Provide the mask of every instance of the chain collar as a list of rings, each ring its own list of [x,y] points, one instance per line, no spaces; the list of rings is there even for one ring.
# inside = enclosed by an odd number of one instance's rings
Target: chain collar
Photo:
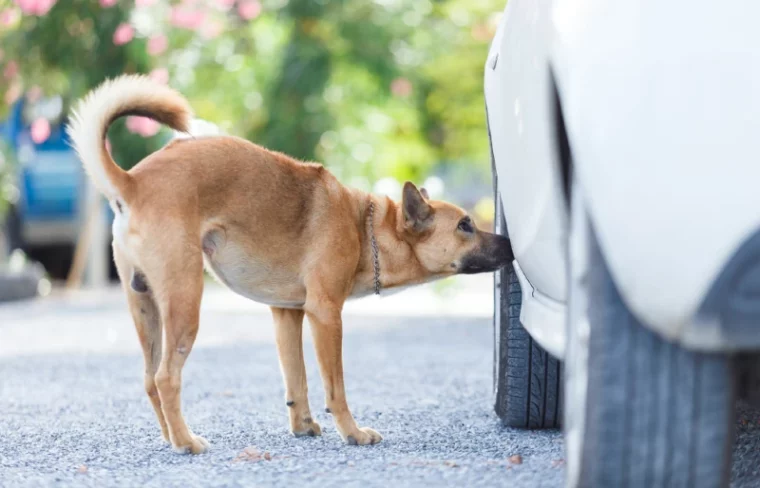
[[[368,216],[370,240],[372,255],[374,279],[374,294],[380,295],[381,286],[380,279],[379,252],[374,230],[374,208],[375,210],[374,202],[370,200],[368,211]]]

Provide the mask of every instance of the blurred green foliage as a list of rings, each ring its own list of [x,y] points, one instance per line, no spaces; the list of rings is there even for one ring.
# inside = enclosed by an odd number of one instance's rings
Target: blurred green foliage
[[[0,119],[7,113],[9,104],[32,87],[40,87],[45,94],[60,93],[74,100],[106,78],[123,73],[147,73],[155,69],[168,69],[170,84],[187,96],[199,117],[218,124],[223,130],[302,159],[322,161],[345,182],[362,185],[381,177],[420,179],[429,174],[441,160],[469,165],[485,174],[489,167],[482,92],[483,67],[489,44],[505,2],[501,0],[263,0],[188,0],[170,2],[158,0],[58,0],[45,15],[21,13],[21,1],[0,0]],[[162,144],[167,134],[145,137],[129,132],[122,120],[109,133],[116,161],[128,168]],[[114,43],[114,32],[124,23],[134,28],[134,38],[123,44]],[[149,55],[150,38],[165,37],[169,48]],[[202,20],[189,26],[177,19],[177,12],[202,14]],[[17,63],[17,75],[8,65]]]
[[[16,163],[13,153],[6,142],[0,140],[0,224],[4,223],[7,211],[10,203],[16,200],[17,196],[17,189],[13,182],[13,168]],[[0,231],[0,238],[2,238],[2,234]]]

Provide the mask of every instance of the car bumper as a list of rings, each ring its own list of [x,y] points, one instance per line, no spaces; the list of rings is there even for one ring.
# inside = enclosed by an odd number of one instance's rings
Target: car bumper
[[[537,289],[528,281],[517,260],[514,260],[513,265],[522,289],[522,303],[520,315],[520,320],[523,326],[537,343],[544,349],[558,359],[563,359],[564,355],[566,335],[565,326],[565,315],[566,305],[551,298]]]

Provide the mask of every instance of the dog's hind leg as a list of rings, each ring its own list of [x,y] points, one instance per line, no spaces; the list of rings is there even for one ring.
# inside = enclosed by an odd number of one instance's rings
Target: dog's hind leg
[[[160,314],[153,296],[142,274],[127,262],[118,247],[113,245],[115,263],[124,289],[127,296],[129,307],[143,352],[145,369],[144,380],[145,390],[154,409],[160,425],[163,437],[168,443],[169,437],[167,425],[161,407],[161,403],[155,381],[155,377],[162,355],[162,327]]]
[[[278,353],[286,391],[286,404],[288,408],[291,432],[297,437],[321,435],[321,427],[312,419],[308,398],[308,389],[303,354],[302,335],[304,312],[300,310],[287,309],[272,307]]]
[[[205,439],[192,433],[187,426],[181,411],[181,377],[182,369],[192,349],[199,327],[200,304],[203,288],[203,267],[200,243],[195,247],[182,239],[175,242],[162,242],[160,250],[151,256],[152,265],[148,285],[157,287],[155,291],[164,329],[164,345],[162,357],[155,379],[161,402],[161,407],[167,423],[171,443],[175,450],[182,453],[199,454],[208,451],[209,445]]]

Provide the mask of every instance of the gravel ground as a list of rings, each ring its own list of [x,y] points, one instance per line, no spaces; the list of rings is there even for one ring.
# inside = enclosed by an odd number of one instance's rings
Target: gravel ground
[[[96,486],[274,486],[419,486],[424,485],[473,486],[560,486],[562,475],[563,443],[559,432],[522,432],[503,429],[491,411],[491,331],[487,320],[396,319],[385,326],[351,332],[351,321],[389,321],[385,318],[348,319],[345,347],[346,378],[349,402],[360,425],[372,426],[385,436],[378,446],[344,446],[323,407],[322,392],[311,344],[306,344],[312,411],[325,430],[321,438],[297,439],[289,436],[283,390],[274,345],[252,343],[193,350],[184,374],[184,408],[190,427],[213,443],[209,454],[192,457],[175,454],[160,438],[157,424],[142,388],[142,367],[140,354],[118,355],[77,354],[18,357],[0,360],[3,381],[0,390],[0,469],[3,486],[75,485]],[[522,465],[508,461],[512,455],[522,455]],[[221,317],[219,326],[235,317]]]
[[[0,396],[0,486],[297,486],[461,486],[560,487],[564,476],[563,441],[558,431],[527,432],[502,428],[491,409],[492,333],[488,318],[347,316],[344,355],[349,403],[360,425],[373,427],[385,436],[379,446],[343,446],[329,416],[323,412],[322,389],[310,340],[305,344],[312,411],[325,432],[321,438],[292,438],[287,429],[287,414],[275,348],[270,339],[271,318],[263,313],[205,311],[198,347],[191,355],[184,373],[183,405],[189,426],[212,443],[212,451],[200,456],[177,455],[161,440],[158,427],[142,386],[142,359],[124,309],[60,306],[0,309]],[[760,486],[760,414],[743,408],[739,417],[734,487]],[[60,340],[62,326],[76,334],[96,326],[107,329],[112,345],[101,352],[87,343],[89,332],[81,336],[83,351],[63,347],[64,352],[50,353],[56,344],[46,344],[48,336]],[[35,330],[22,334],[7,321],[28,314]],[[251,330],[249,340],[242,339],[239,331]],[[13,355],[14,344],[25,353]],[[35,348],[27,343],[36,333]]]

